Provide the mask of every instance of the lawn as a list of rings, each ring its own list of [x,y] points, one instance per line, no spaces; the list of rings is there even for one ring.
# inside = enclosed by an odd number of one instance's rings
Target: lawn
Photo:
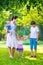
[[[23,45],[24,49],[24,58],[18,58],[18,52],[16,50],[15,55],[15,57],[13,59],[9,58],[8,50],[5,45],[4,43],[6,42],[1,43],[3,42],[1,42],[0,47],[0,65],[43,65],[43,43],[42,45],[43,42],[40,42],[38,46],[37,54],[37,58],[30,58],[30,51],[29,47],[31,46],[27,45]]]
[[[15,53],[15,57],[13,59],[9,58],[9,56],[7,48],[0,48],[0,65],[43,65],[43,50],[42,52],[38,52],[37,54],[37,58],[30,58],[30,51],[28,50],[24,50],[24,56],[26,57],[22,58],[18,58],[17,50]]]

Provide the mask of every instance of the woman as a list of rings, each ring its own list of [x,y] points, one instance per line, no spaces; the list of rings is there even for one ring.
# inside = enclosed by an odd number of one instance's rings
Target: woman
[[[14,54],[16,46],[16,22],[18,17],[17,16],[13,16],[12,19],[11,23],[10,21],[11,28],[10,32],[5,26],[5,30],[7,31],[7,35],[6,46],[8,47],[10,58],[13,58],[14,56]]]

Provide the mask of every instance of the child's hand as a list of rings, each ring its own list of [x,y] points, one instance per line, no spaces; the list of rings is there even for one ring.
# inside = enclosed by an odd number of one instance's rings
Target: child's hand
[[[17,38],[18,41],[19,39],[19,37],[15,37]]]
[[[26,36],[22,39],[26,40],[28,37],[29,36]]]

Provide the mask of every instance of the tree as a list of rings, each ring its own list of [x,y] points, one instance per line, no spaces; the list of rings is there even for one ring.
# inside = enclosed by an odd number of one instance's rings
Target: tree
[[[17,24],[16,22],[17,26],[21,26],[25,27],[29,29],[30,25],[30,22],[33,20],[35,20],[38,25],[41,21],[43,24],[43,0],[0,0],[0,30],[3,31],[4,26],[7,20],[10,20],[12,16],[16,16],[14,15],[18,16],[18,20]]]

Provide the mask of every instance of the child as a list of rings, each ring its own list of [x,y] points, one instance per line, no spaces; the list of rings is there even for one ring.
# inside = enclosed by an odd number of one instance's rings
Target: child
[[[9,20],[6,24],[7,33],[10,33],[11,31],[11,26]]]
[[[37,46],[38,36],[39,30],[37,26],[36,25],[35,21],[32,21],[31,24],[30,35],[30,45],[31,53],[31,57],[37,58],[36,57]],[[34,49],[34,56],[33,53],[33,47]]]
[[[12,29],[11,25],[9,21],[8,20],[5,26],[5,29],[8,34],[9,32],[11,36],[12,34],[11,29]]]
[[[18,41],[18,45],[17,47],[18,53],[19,58],[21,54],[23,58],[24,55],[23,54],[23,37],[21,36],[19,36]]]

